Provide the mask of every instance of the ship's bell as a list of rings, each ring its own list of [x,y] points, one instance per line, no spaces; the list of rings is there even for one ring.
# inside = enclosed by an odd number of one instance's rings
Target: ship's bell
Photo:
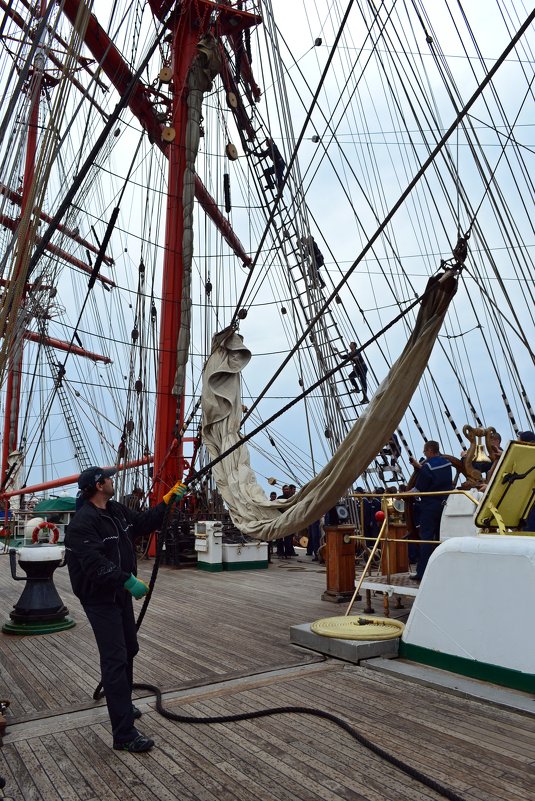
[[[489,468],[492,463],[492,461],[485,451],[483,446],[479,441],[476,446],[475,452],[472,461],[473,468],[482,472],[486,472]]]

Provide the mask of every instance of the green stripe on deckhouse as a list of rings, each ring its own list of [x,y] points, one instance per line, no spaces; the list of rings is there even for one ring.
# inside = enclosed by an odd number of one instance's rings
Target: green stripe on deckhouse
[[[469,677],[530,693],[535,693],[535,674],[523,672],[479,661],[444,653],[400,641],[399,657]]]

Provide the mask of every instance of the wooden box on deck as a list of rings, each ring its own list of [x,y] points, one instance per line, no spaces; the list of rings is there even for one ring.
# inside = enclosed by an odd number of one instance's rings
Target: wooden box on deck
[[[355,539],[351,539],[347,542],[343,541],[346,535],[354,536],[356,532],[354,525],[325,526],[326,543],[325,558],[326,565],[327,583],[326,591],[322,595],[322,600],[338,603],[349,601],[353,595],[355,584]]]

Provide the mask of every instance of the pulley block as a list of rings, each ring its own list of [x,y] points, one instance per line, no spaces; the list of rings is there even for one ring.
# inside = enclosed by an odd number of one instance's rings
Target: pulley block
[[[172,79],[172,74],[173,76],[172,69],[168,66],[164,66],[160,71],[159,76],[159,80],[163,83],[169,83]]]
[[[177,133],[173,127],[166,126],[162,128],[162,140],[166,142],[173,142]]]
[[[235,145],[229,142],[226,146],[225,151],[228,158],[233,161],[237,159],[238,159],[238,153],[237,149]]]

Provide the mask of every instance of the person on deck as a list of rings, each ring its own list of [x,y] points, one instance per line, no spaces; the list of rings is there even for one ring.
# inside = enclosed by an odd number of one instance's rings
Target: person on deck
[[[421,581],[431,555],[435,547],[434,542],[423,542],[429,540],[438,542],[440,534],[440,523],[447,496],[443,495],[422,495],[419,503],[420,521],[419,537],[422,542],[419,547],[419,555],[415,574],[410,575],[411,580]],[[425,459],[421,464],[411,457],[410,462],[418,471],[414,487],[414,492],[431,492],[448,491],[452,489],[452,469],[451,464],[445,457],[441,455],[439,443],[435,441],[426,441],[423,451]]]
[[[502,437],[497,431],[490,438],[490,455],[493,461],[497,461],[500,457],[503,452],[503,449],[501,445]]]
[[[276,540],[276,548],[277,558],[281,559],[285,558],[285,538],[280,538]],[[282,486],[282,494],[278,496],[278,499],[285,499],[289,498],[289,485],[286,484]]]
[[[355,510],[359,529],[363,537],[372,536],[370,535],[372,512],[371,499],[366,497],[361,497],[356,500]],[[356,486],[356,493],[363,494],[366,492],[365,488],[361,486]],[[367,541],[363,544],[367,545]]]
[[[484,485],[488,484],[494,472],[503,451],[501,444],[501,435],[496,432],[490,439],[490,449],[489,454],[492,460],[491,464],[486,472],[485,478],[483,482]]]
[[[113,500],[115,470],[91,466],[80,474],[78,481],[82,503],[72,519],[65,536],[66,560],[73,592],[79,599],[93,630],[99,652],[102,681],[112,728],[114,749],[135,753],[149,751],[155,742],[141,734],[134,726],[134,722],[142,713],[132,705],[133,660],[139,649],[137,638],[132,598],[141,599],[149,590],[148,585],[136,577],[136,556],[133,538],[151,533],[163,523],[166,506],[174,496],[182,497],[186,488],[179,482],[165,495],[162,503],[145,512],[137,512]]]
[[[271,563],[272,559],[273,549],[273,541],[268,541],[267,546],[268,544],[268,563]],[[270,502],[277,500],[277,495],[276,491],[271,491],[269,496]],[[277,542],[277,548],[278,546],[278,540]]]
[[[535,498],[528,512],[523,530],[529,532],[535,532]],[[535,433],[531,431],[526,431],[522,432],[519,432],[517,438],[521,443],[530,443],[535,449]]]
[[[124,496],[123,503],[129,508],[135,511],[142,511],[143,507],[144,493],[143,488],[135,486],[131,493]]]
[[[318,520],[308,525],[308,538],[306,555],[312,557],[312,561],[318,561],[318,552],[321,544],[322,532],[322,520]]]
[[[297,555],[294,548],[293,543],[294,534],[290,534],[277,540],[277,556],[281,559],[287,559]],[[296,485],[283,485],[282,489],[282,493],[279,497],[279,499],[288,499],[294,495],[296,490]]]

